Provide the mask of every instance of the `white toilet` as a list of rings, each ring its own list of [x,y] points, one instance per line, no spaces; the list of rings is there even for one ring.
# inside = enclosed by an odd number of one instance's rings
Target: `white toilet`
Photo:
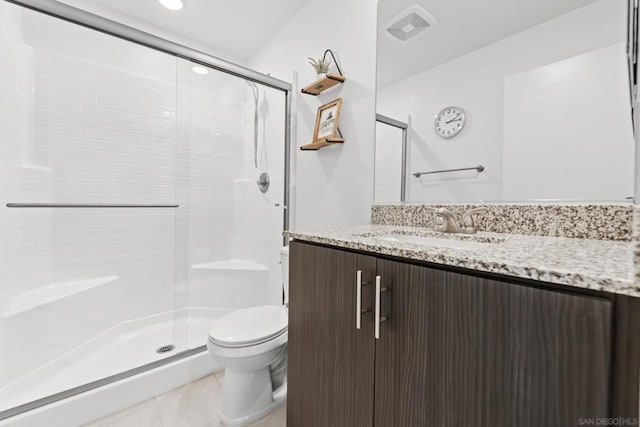
[[[285,301],[285,306],[268,305],[237,310],[216,320],[210,329],[207,347],[212,357],[226,369],[219,412],[219,420],[228,425],[245,425],[251,423],[264,416],[277,406],[285,401],[287,392],[286,375],[288,328],[288,315],[286,307],[288,300],[288,246],[281,249],[281,261]]]

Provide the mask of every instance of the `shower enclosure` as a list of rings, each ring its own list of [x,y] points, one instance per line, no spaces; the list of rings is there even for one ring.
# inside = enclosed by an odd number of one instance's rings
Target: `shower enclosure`
[[[279,260],[282,227],[287,225],[290,84],[274,79],[54,2],[0,2],[0,300],[0,420],[57,400],[204,350],[211,321],[234,309],[265,304],[281,304],[282,293]],[[270,179],[265,191],[264,176]]]

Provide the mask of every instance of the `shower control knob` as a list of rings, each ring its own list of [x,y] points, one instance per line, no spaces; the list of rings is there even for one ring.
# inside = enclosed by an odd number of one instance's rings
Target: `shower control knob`
[[[268,173],[264,172],[259,176],[259,178],[256,182],[260,190],[260,192],[264,194],[268,191],[270,184],[270,179]]]

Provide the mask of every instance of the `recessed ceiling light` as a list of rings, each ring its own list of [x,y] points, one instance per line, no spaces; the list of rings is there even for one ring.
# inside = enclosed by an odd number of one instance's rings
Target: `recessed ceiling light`
[[[206,67],[200,66],[194,66],[193,68],[192,66],[192,71],[198,74],[203,75],[207,74],[208,73],[208,69]]]
[[[181,0],[159,0],[159,1],[162,5],[168,9],[173,10],[175,11],[180,10],[184,7],[183,1]]]

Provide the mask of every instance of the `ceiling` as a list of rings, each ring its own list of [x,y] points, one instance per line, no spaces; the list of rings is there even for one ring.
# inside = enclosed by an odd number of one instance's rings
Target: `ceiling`
[[[246,63],[268,39],[272,36],[306,4],[309,0],[184,0],[185,6],[181,11],[171,11],[165,8],[156,0],[58,0],[61,2],[126,24],[209,53],[235,62]]]
[[[465,54],[558,16],[592,3],[597,0],[484,0],[480,1],[460,0],[379,0],[378,9],[378,86],[382,87]],[[416,4],[422,7],[437,19],[437,24],[403,43],[388,38],[384,33],[384,26],[405,10]]]

